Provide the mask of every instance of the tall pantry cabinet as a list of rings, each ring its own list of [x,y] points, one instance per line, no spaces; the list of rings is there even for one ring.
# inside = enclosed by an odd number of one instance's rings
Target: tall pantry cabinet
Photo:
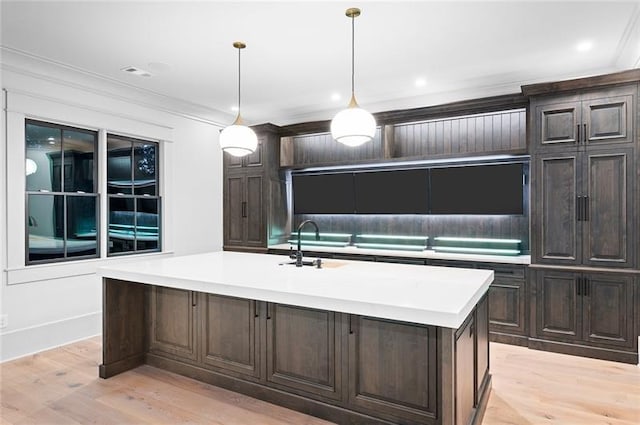
[[[286,236],[285,232],[287,221],[286,182],[279,172],[280,139],[277,128],[269,123],[252,127],[258,137],[258,147],[254,153],[238,158],[223,152],[223,249],[228,250],[259,252],[266,252],[269,241],[276,243]]]
[[[610,84],[600,78],[588,78],[557,84],[551,89],[543,84],[523,87],[523,92],[530,96],[529,141],[532,155],[531,184],[532,191],[531,252],[532,290],[530,347],[624,361],[633,361],[636,356],[638,327],[636,315],[639,277],[638,205],[640,188],[638,162],[639,153],[638,132],[638,72],[627,72],[628,81]]]

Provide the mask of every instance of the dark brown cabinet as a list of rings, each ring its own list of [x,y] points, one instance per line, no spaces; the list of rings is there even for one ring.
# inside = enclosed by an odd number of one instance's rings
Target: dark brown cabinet
[[[637,349],[634,325],[634,304],[635,296],[633,276],[617,273],[584,273],[550,270],[536,270],[535,298],[536,312],[535,337],[567,343],[589,343],[598,346],[625,349]]]
[[[341,388],[342,365],[341,356],[341,323],[339,313],[293,306],[271,303],[267,305],[266,318],[267,323],[266,332],[267,380],[273,383],[285,386],[303,394],[336,400],[340,400],[342,395]]]
[[[152,352],[158,352],[189,360],[196,360],[198,355],[196,345],[197,337],[195,325],[197,293],[178,289],[153,286],[150,291],[150,308],[151,330],[149,337],[149,347]]]
[[[259,318],[256,301],[210,294],[200,294],[199,323],[200,321],[201,359],[204,364],[224,373],[246,377],[260,378],[260,345]]]
[[[253,127],[258,137],[258,147],[254,153],[240,158],[223,153],[224,168],[223,183],[223,244],[225,250],[266,251],[269,240],[277,243],[282,241],[286,238],[287,214],[286,183],[278,169],[280,145],[276,127],[269,124]]]
[[[266,225],[263,195],[265,191],[264,179],[262,174],[233,174],[225,177],[224,240],[226,245],[252,247],[266,247]]]
[[[601,149],[560,153],[539,154],[534,161],[535,175],[532,185],[535,202],[532,227],[533,236],[532,241],[534,262],[542,264],[584,265],[629,268],[635,266],[635,225],[633,217],[633,197],[636,184],[634,150],[630,148]]]
[[[436,418],[437,388],[437,345],[436,328],[361,316],[351,316],[349,344],[349,402],[359,410],[381,417],[396,418],[423,423],[427,420]],[[473,363],[468,372],[473,387]],[[473,344],[470,352],[473,360]]]
[[[476,406],[475,397],[476,388],[475,384],[474,363],[474,336],[475,322],[472,316],[469,321],[459,329],[456,335],[456,424],[468,424]]]
[[[538,150],[576,148],[580,145],[594,147],[617,143],[635,143],[634,136],[634,99],[637,93],[637,89],[635,85],[565,96],[548,98],[543,97],[533,101],[531,106],[533,126],[533,149]]]

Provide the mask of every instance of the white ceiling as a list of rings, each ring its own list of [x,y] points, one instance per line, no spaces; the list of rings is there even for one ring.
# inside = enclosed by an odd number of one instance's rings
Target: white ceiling
[[[5,52],[23,54],[58,64],[161,95],[165,101],[197,106],[204,119],[233,120],[231,108],[236,103],[237,53],[231,42],[242,39],[248,46],[242,55],[242,113],[248,123],[272,122],[280,124],[329,119],[347,104],[350,87],[350,21],[344,14],[346,7],[360,7],[363,13],[356,21],[356,94],[360,105],[371,112],[418,107],[478,97],[519,92],[519,85],[611,72],[640,66],[640,1],[574,1],[562,2],[540,1],[405,2],[395,1],[312,2],[122,1],[1,1],[1,43]],[[156,73],[152,78],[135,77],[119,70],[131,65]],[[582,53],[576,47],[583,42],[592,42],[592,49]],[[417,88],[415,80],[422,77],[427,84]],[[335,92],[341,95],[340,101],[330,99]]]

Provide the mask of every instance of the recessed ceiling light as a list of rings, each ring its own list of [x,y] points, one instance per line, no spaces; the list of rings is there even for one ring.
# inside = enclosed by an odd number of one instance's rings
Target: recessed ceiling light
[[[235,112],[237,112],[239,109],[237,105],[234,105],[230,107],[231,110]]]
[[[415,81],[415,86],[418,87],[422,87],[426,85],[426,80],[423,78],[417,78]]]
[[[590,50],[593,46],[593,43],[590,41],[583,41],[579,43],[578,43],[576,47],[577,50],[581,52],[585,52]]]
[[[341,100],[341,96],[340,93],[333,93],[331,96],[331,100],[333,101],[337,101]]]
[[[152,74],[148,71],[132,66],[129,66],[121,69],[121,71],[135,75],[145,77],[150,77],[154,74]]]

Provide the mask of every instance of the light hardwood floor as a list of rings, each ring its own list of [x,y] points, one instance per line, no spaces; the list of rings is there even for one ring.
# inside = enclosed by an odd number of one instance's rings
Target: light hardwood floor
[[[94,338],[0,365],[1,397],[0,423],[16,425],[29,424],[130,424],[303,425],[330,424],[322,420],[147,366],[140,367],[107,380],[97,378],[97,367],[101,357],[101,340]],[[521,425],[536,424],[589,425],[593,424],[640,425],[640,367],[629,365],[536,351],[518,347],[491,343],[491,368],[493,376],[493,387],[483,425]]]

